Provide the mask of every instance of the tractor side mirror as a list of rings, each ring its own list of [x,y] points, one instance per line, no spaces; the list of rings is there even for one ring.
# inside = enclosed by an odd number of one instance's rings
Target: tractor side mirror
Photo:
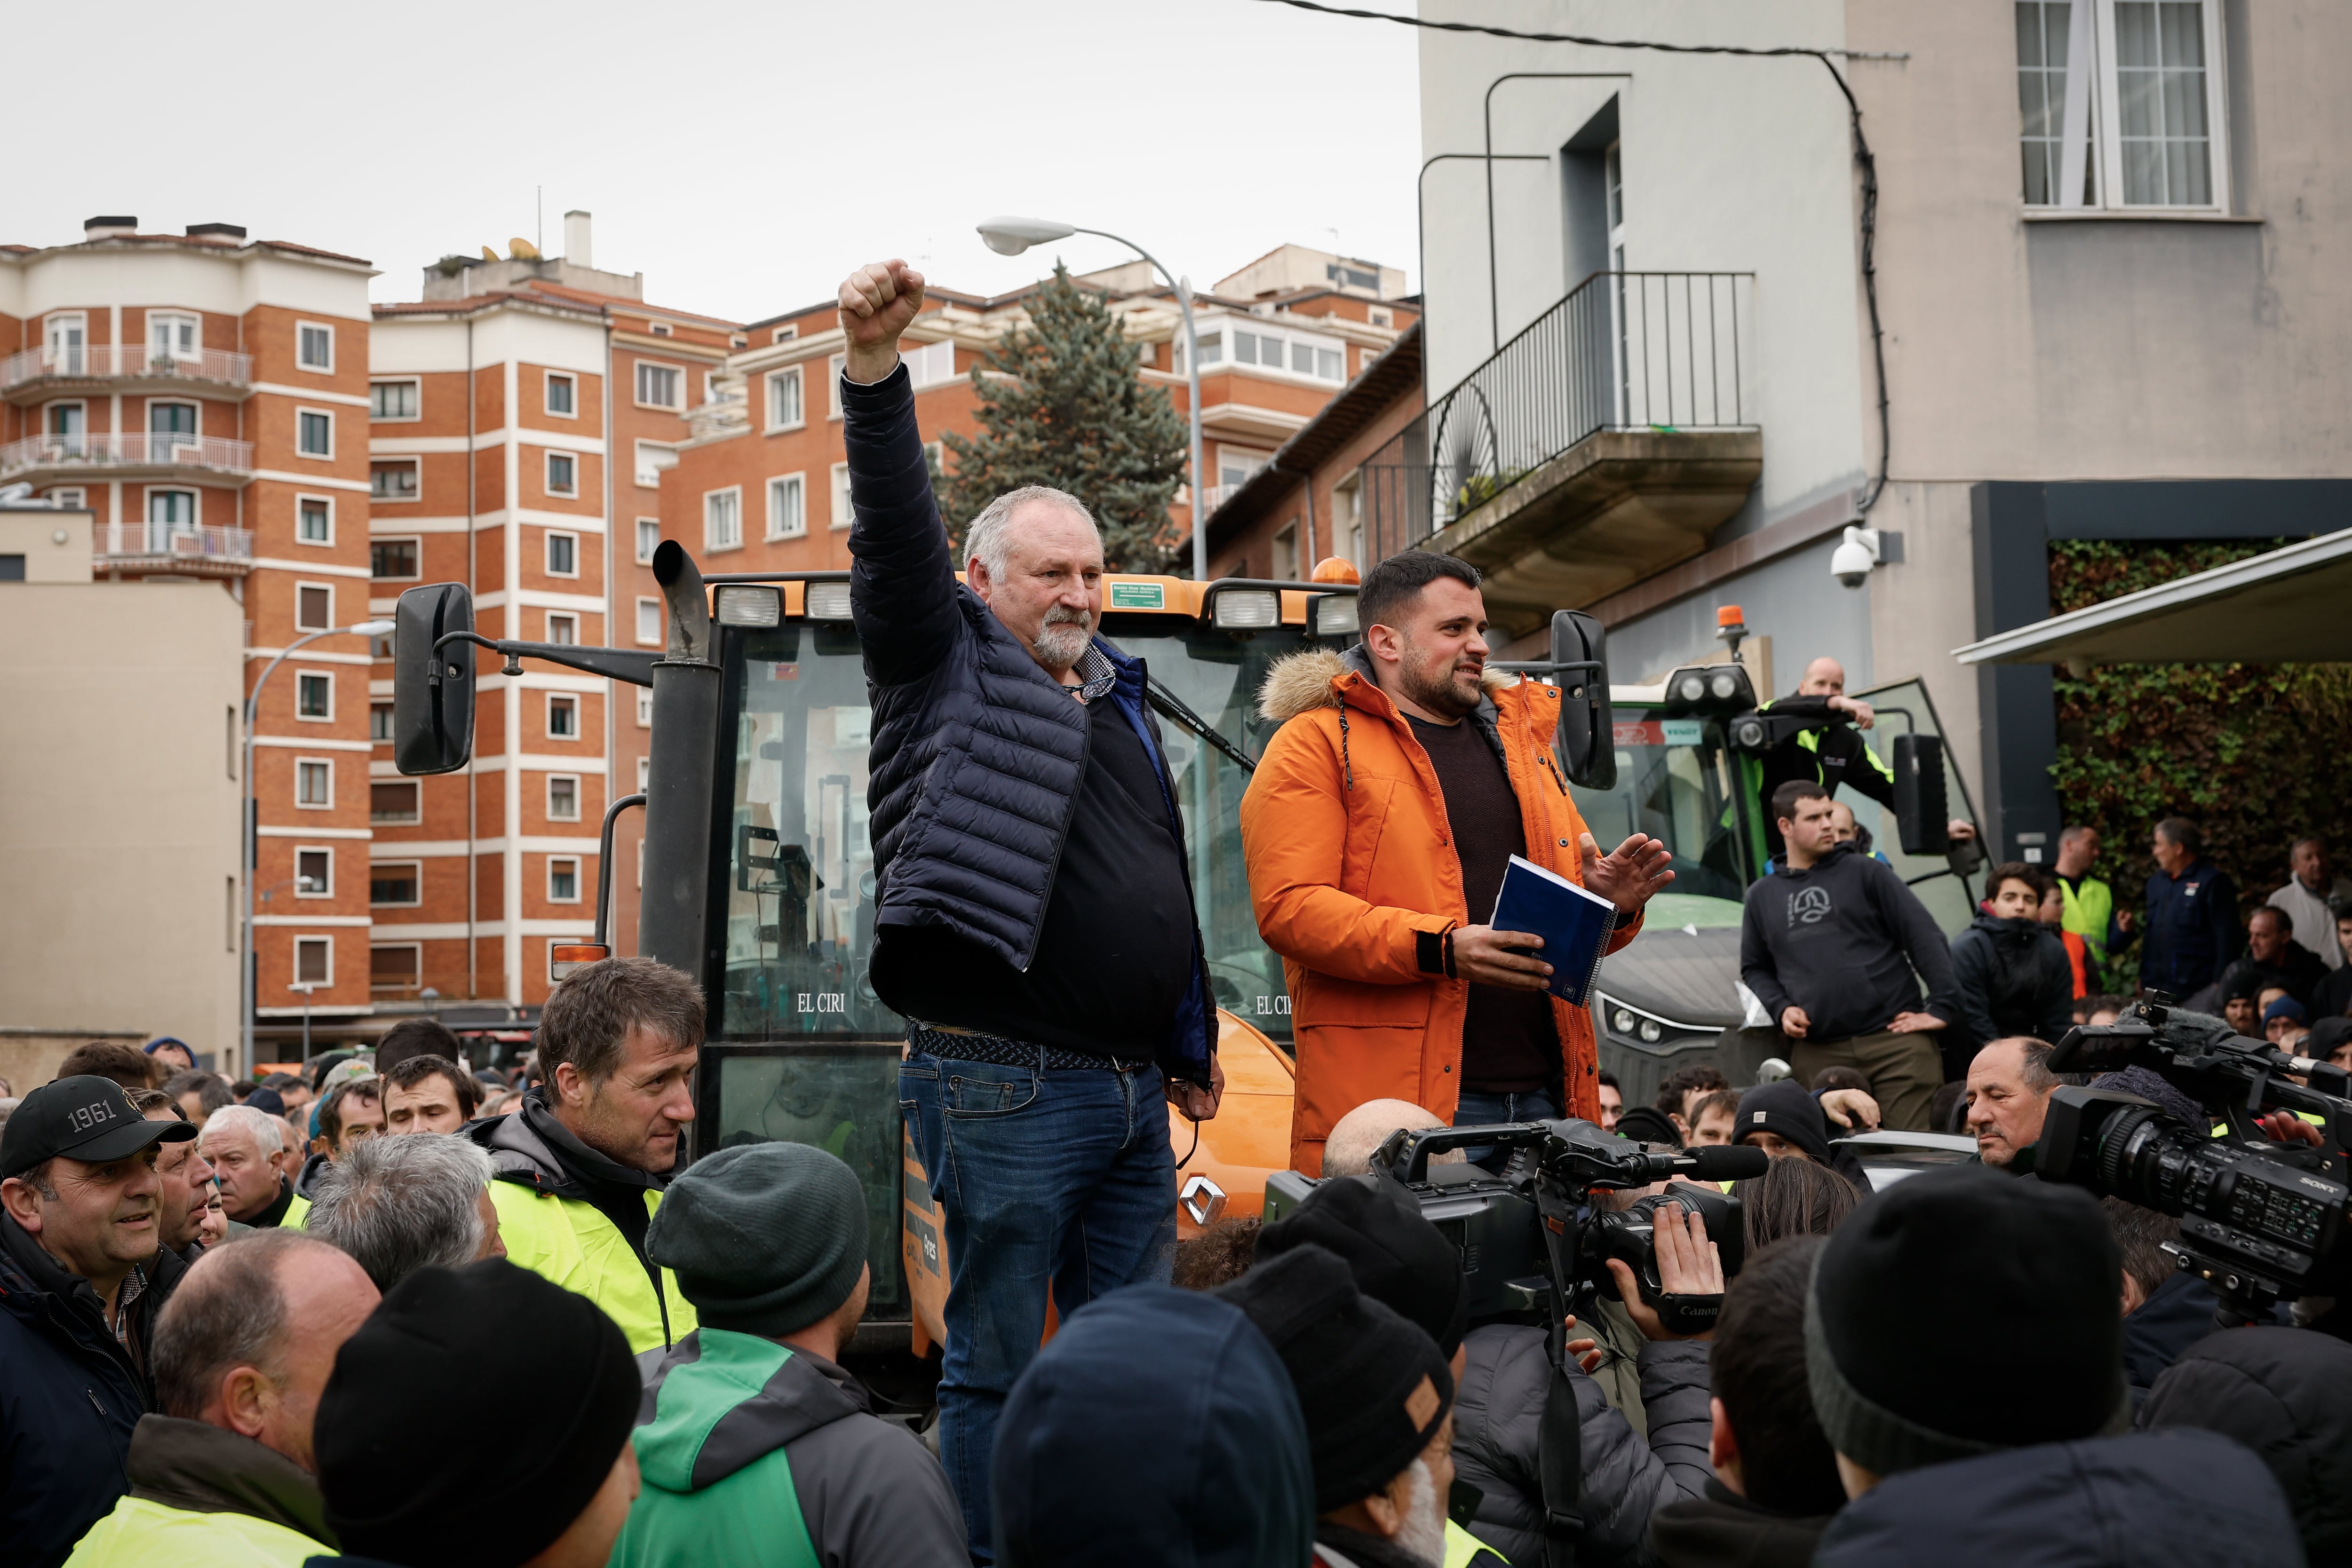
[[[1948,806],[1942,740],[1938,736],[1907,732],[1893,739],[1894,803],[1901,848],[1907,856],[1943,856],[1950,847]]]
[[[1599,790],[1612,789],[1616,781],[1616,762],[1604,628],[1595,617],[1582,612],[1564,609],[1554,613],[1551,624],[1551,660],[1561,695],[1555,747],[1569,779],[1580,787]]]
[[[404,591],[397,603],[393,645],[394,670],[394,739],[397,771],[407,776],[443,774],[463,768],[469,758],[474,729],[474,651],[471,643],[454,643],[443,650],[436,644],[449,632],[473,631],[470,591],[464,584],[442,582]]]

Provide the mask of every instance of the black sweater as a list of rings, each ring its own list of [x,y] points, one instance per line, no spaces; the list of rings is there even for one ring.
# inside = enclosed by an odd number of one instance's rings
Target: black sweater
[[[1775,861],[1775,873],[1757,881],[1746,894],[1741,947],[1741,977],[1776,1021],[1790,1006],[1801,1007],[1811,1022],[1806,1038],[1818,1042],[1880,1032],[1900,1012],[1923,1010],[1918,979],[1927,982],[1925,1009],[1949,1023],[1959,1015],[1946,939],[1925,908],[1890,866],[1860,853],[1848,841],[1805,871]]]

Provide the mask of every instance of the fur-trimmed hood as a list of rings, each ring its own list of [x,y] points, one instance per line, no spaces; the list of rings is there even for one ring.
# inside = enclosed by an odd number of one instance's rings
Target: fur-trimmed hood
[[[1317,708],[1342,706],[1336,682],[1351,672],[1377,687],[1368,656],[1360,643],[1342,653],[1319,648],[1307,650],[1281,658],[1270,666],[1257,694],[1260,716],[1277,725]],[[1488,699],[1482,711],[1490,711],[1494,695],[1514,683],[1514,677],[1488,667],[1481,678]]]

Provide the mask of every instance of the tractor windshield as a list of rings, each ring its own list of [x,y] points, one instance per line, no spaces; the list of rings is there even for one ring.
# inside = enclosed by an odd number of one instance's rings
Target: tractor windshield
[[[723,903],[724,984],[712,1009],[712,1038],[749,1043],[825,1035],[900,1039],[903,1021],[876,997],[867,977],[874,940],[875,883],[867,821],[867,760],[871,719],[857,637],[844,622],[790,621],[777,628],[737,632],[727,639],[726,665],[733,756],[721,761],[721,793],[732,792],[713,882]],[[1215,1000],[1286,1046],[1290,1037],[1289,1003],[1281,964],[1258,939],[1241,851],[1237,810],[1249,776],[1240,765],[1179,723],[1158,717],[1186,823],[1193,892]],[[1152,680],[1244,754],[1256,758],[1273,728],[1255,716],[1255,692],[1270,663],[1308,643],[1298,628],[1264,630],[1244,638],[1172,615],[1109,614],[1103,632],[1127,653],[1144,659]]]
[[[1619,707],[1613,716],[1617,783],[1608,791],[1576,787],[1572,792],[1579,810],[1604,852],[1638,831],[1664,841],[1672,854],[1676,881],[1653,905],[1652,923],[1664,925],[1736,926],[1740,923],[1743,892],[1751,879],[1743,851],[1745,838],[1734,815],[1735,770],[1721,722],[1711,718],[1663,718],[1639,708]]]

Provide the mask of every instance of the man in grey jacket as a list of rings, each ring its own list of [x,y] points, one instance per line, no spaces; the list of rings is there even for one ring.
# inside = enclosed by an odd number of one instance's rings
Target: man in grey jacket
[[[1888,1129],[1926,1130],[1930,1100],[1945,1078],[1935,1034],[1958,1016],[1949,952],[1940,929],[1892,868],[1834,841],[1830,798],[1821,785],[1795,779],[1776,789],[1772,808],[1788,847],[1785,858],[1747,891],[1741,946],[1741,977],[1790,1041],[1789,1058],[1798,1082],[1811,1082],[1825,1067],[1852,1066],[1866,1075]],[[1918,979],[1925,977],[1928,993],[1923,1003]]]

